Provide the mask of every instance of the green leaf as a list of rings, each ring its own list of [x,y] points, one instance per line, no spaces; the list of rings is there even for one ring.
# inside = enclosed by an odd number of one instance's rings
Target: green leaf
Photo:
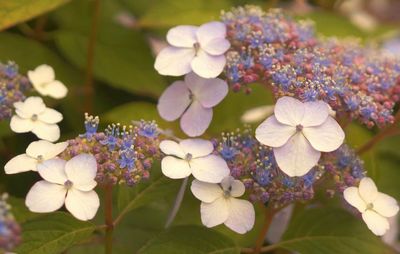
[[[106,83],[112,87],[124,90],[129,92],[153,97],[157,97],[164,90],[165,86],[161,77],[153,68],[153,64],[154,60],[146,41],[140,33],[136,31],[131,31],[116,25],[110,25],[105,27],[99,31],[99,36],[96,43],[95,51],[94,72],[95,78]],[[66,30],[56,32],[55,37],[57,46],[67,59],[79,68],[85,69],[87,60],[88,37],[86,35]]]
[[[212,1],[206,0],[193,0],[189,1],[173,0],[167,0],[165,1],[160,1],[156,4],[153,4],[142,17],[139,21],[140,26],[155,28],[164,27],[169,28],[178,25],[186,24],[189,25],[198,25],[215,20],[219,20],[221,10],[230,8],[231,4],[225,0]]]
[[[0,0],[0,30],[4,29],[33,18],[42,14],[50,11],[64,4],[70,0],[67,0],[13,0]]]
[[[394,252],[369,230],[362,220],[357,218],[350,214],[338,208],[316,208],[312,209],[307,209],[293,219],[283,237],[282,241],[276,244],[269,246],[268,251],[280,247],[294,252],[312,254],[348,254],[371,253],[381,254]]]
[[[25,204],[25,200],[14,197],[9,197],[8,202],[11,205],[12,209],[11,211],[15,218],[19,223],[23,223],[27,221],[37,217],[42,216],[42,214],[30,212],[26,206]]]
[[[27,253],[32,254],[58,254],[77,243],[89,237],[96,228],[96,226],[89,222],[83,222],[76,219],[67,213],[59,212],[49,214],[30,221],[22,225],[22,244],[14,252],[21,254]]]
[[[165,232],[160,234],[151,240],[136,253],[141,254],[157,254],[161,253],[166,254],[204,254],[208,253],[231,254],[236,254],[240,253],[240,250],[231,239],[215,231],[199,226],[178,226],[170,229]]]
[[[148,182],[144,182],[140,183],[136,186],[134,188],[125,186],[119,186],[118,193],[118,208],[119,212],[118,216],[122,218],[125,215],[130,211],[145,205],[163,198],[170,194],[176,193],[179,185],[179,181],[175,181],[167,178],[162,175],[160,171],[159,167],[154,167],[151,173],[151,178]]]
[[[127,103],[120,106],[116,107],[105,113],[101,118],[109,122],[118,122],[125,125],[130,124],[132,120],[138,121],[142,119],[147,121],[151,120],[155,120],[158,124],[164,122],[159,115],[157,111],[156,104],[147,102],[130,102],[132,103]]]

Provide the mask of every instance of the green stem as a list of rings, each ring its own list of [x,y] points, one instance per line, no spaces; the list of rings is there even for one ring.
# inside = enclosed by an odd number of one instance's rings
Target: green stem
[[[105,186],[105,223],[106,227],[105,246],[105,253],[108,254],[112,254],[113,236],[114,225],[113,220],[112,210],[113,206],[112,199],[112,184]]]
[[[275,214],[275,210],[271,209],[266,209],[265,211],[265,215],[264,224],[259,234],[255,244],[254,253],[257,254],[261,253],[262,249],[262,247],[265,241],[265,237],[268,231],[271,224],[273,218]]]
[[[100,14],[100,0],[94,0],[94,10],[92,20],[90,35],[88,43],[87,60],[85,79],[84,87],[85,101],[84,108],[85,112],[93,112],[94,90],[93,75],[95,48],[98,26],[98,22]]]
[[[175,200],[174,205],[168,217],[167,221],[165,225],[165,228],[169,228],[174,220],[179,210],[183,200],[184,195],[188,181],[189,178],[188,177],[183,180],[183,181],[179,191],[177,195]]]

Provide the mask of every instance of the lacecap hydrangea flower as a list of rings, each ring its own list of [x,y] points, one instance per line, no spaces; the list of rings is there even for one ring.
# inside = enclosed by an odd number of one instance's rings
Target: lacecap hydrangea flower
[[[157,71],[163,75],[180,76],[188,73],[192,71],[204,78],[215,78],[222,72],[226,63],[226,59],[224,53],[229,49],[230,45],[229,41],[225,39],[226,35],[226,26],[220,22],[209,22],[198,27],[186,25],[177,26],[169,30],[167,34],[167,40],[170,45],[163,49],[157,56],[154,66]]]
[[[28,76],[29,80],[36,91],[40,94],[44,96],[49,96],[56,99],[60,99],[66,96],[68,91],[65,85],[61,82],[55,79],[55,74],[54,69],[50,66],[44,64],[37,67],[32,71],[28,71]]]
[[[10,253],[21,241],[21,228],[12,213],[12,209],[11,205],[7,201],[8,197],[8,193],[3,193],[0,198],[0,253]]]
[[[187,135],[192,137],[202,135],[211,123],[213,112],[212,108],[222,101],[228,92],[228,86],[225,81],[217,78],[211,79],[204,79],[192,72],[186,75],[184,81],[176,81],[165,90],[159,99],[157,107],[159,113],[162,118],[168,121],[173,121],[181,117],[180,121],[180,125],[182,129]]]
[[[167,155],[161,160],[161,167],[163,174],[172,179],[180,179],[188,177],[192,174],[195,178],[201,181],[211,183],[220,183],[225,177],[229,175],[229,169],[224,159],[217,155],[212,154],[214,149],[213,145],[210,141],[201,139],[187,139],[181,141],[178,143],[171,140],[165,140],[160,143],[160,148],[163,153]]]
[[[62,114],[55,110],[50,108],[47,108],[43,101],[42,97],[28,97],[25,101],[21,102],[15,102],[14,106],[16,110],[16,115],[12,116],[10,124],[11,130],[17,133],[24,133],[31,132],[35,134],[38,138],[46,140],[52,142],[57,141],[60,137],[60,131],[59,126],[56,124],[61,121],[63,118]]]
[[[191,191],[195,197],[202,201],[201,206],[201,219],[203,224],[207,227],[213,227],[224,223],[230,229],[238,233],[243,234],[249,231],[253,228],[255,220],[255,213],[253,205],[248,200],[237,199],[245,193],[245,186],[241,181],[237,180],[230,176],[223,178],[220,184],[202,182],[197,180],[194,180],[191,185]]]
[[[339,125],[329,114],[329,107],[325,102],[321,101],[303,103],[296,99],[289,97],[283,97],[277,100],[274,110],[274,115],[265,120],[256,130],[256,138],[263,144],[273,147],[274,156],[280,169],[290,176],[302,176],[309,172],[309,170],[317,164],[321,156],[321,152],[331,152],[339,148],[343,142],[345,134]]]
[[[95,180],[97,169],[96,159],[93,155],[85,154],[80,154],[68,161],[63,160],[58,158],[45,161],[37,166],[38,172],[43,179],[35,184],[28,193],[26,199],[26,206],[33,212],[45,213],[55,211],[59,209],[65,204],[66,209],[75,217],[80,220],[89,220],[93,218],[97,212],[100,202],[97,193],[93,190],[97,184]]]
[[[38,140],[40,141],[35,141],[30,144],[27,148],[25,154],[18,155],[7,162],[4,168],[6,174],[13,174],[28,171],[37,171],[37,166],[41,163],[47,160],[54,158],[65,150],[68,146],[68,142],[62,142],[54,144],[45,140]]]
[[[380,236],[384,235],[389,229],[389,223],[388,218],[396,215],[399,211],[399,207],[396,200],[388,195],[380,192],[379,193],[375,184],[371,178],[366,177],[360,180],[359,187],[349,187],[344,190],[343,194],[346,201],[360,212],[364,221],[372,232],[377,235]]]

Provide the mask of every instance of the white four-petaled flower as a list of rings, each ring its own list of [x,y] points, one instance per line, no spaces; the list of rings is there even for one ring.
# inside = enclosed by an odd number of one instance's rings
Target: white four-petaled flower
[[[13,174],[32,170],[33,171],[37,171],[37,165],[43,162],[54,158],[65,150],[68,145],[68,142],[62,142],[54,144],[50,142],[43,140],[38,140],[40,141],[35,141],[30,144],[27,148],[26,153],[17,156],[8,161],[4,168],[6,174]]]
[[[53,142],[58,140],[60,136],[60,131],[59,126],[56,124],[61,121],[63,118],[62,114],[55,110],[50,108],[47,108],[43,101],[41,97],[29,97],[23,102],[17,102],[13,104],[16,109],[16,114],[11,119],[10,126],[13,131],[17,133],[22,133],[31,132],[35,134],[38,138],[46,140]]]
[[[245,186],[241,181],[237,180],[230,176],[224,178],[220,184],[211,183],[207,183],[196,180],[192,181],[191,190],[195,197],[202,201],[201,206],[201,219],[203,224],[208,227],[213,227],[222,224],[222,223],[232,230],[238,233],[243,234],[249,231],[253,228],[255,220],[255,213],[253,205],[248,200],[236,199],[245,193]]]
[[[258,141],[267,146],[273,147],[274,155],[278,165],[283,172],[290,176],[303,176],[313,167],[318,163],[322,152],[330,152],[336,150],[343,143],[345,134],[339,125],[329,114],[329,107],[325,102],[321,101],[303,103],[296,99],[289,97],[283,97],[278,100],[274,109],[274,115],[266,119],[256,130],[256,137]]]
[[[160,143],[160,148],[162,152],[168,155],[161,160],[161,168],[164,175],[173,179],[179,179],[188,177],[192,174],[198,180],[211,183],[219,183],[224,178],[229,175],[230,170],[229,169],[226,162],[219,156],[211,154],[214,149],[213,145],[210,141],[199,139],[187,139],[177,143],[170,140],[165,140]]]
[[[167,40],[170,45],[162,50],[157,56],[154,67],[159,73],[163,75],[180,76],[188,73],[192,71],[204,78],[215,78],[222,72],[226,63],[226,59],[224,53],[229,49],[230,45],[229,41],[225,39],[226,35],[226,26],[220,22],[209,22],[198,27],[186,25],[177,26],[169,30],[167,34]]]
[[[399,211],[399,207],[396,200],[386,194],[378,192],[377,188],[375,184],[371,178],[365,177],[360,181],[359,187],[349,187],[344,190],[344,197],[347,202],[358,210],[362,215],[363,220],[367,225],[370,230],[376,235],[380,236],[384,235],[389,228],[389,223],[388,218],[396,215]]]
[[[158,111],[162,118],[168,121],[173,121],[181,117],[180,124],[183,131],[188,135],[192,137],[202,135],[208,127],[212,119],[214,106],[221,102],[228,92],[228,86],[225,81],[217,78],[213,79],[204,79],[193,73],[186,75],[184,81],[176,81],[166,89],[159,99],[158,106],[157,105]]]
[[[60,99],[66,96],[68,91],[66,87],[61,81],[55,80],[55,75],[54,70],[51,66],[43,64],[37,67],[32,71],[28,71],[28,77],[36,91],[42,95],[52,97],[56,99]]]
[[[26,198],[26,204],[29,209],[34,212],[44,213],[56,211],[65,204],[67,210],[75,217],[80,220],[89,220],[94,217],[99,207],[100,202],[97,193],[93,190],[97,184],[95,178],[97,171],[97,163],[93,155],[86,154],[81,154],[74,157],[67,162],[61,159],[54,159],[46,161],[38,165],[38,171],[40,175],[44,180],[37,182],[30,190]]]

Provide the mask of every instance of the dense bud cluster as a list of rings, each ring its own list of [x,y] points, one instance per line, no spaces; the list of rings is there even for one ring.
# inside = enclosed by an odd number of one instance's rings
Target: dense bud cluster
[[[7,202],[8,194],[2,194],[0,198],[0,253],[11,251],[21,242],[21,230],[20,226],[16,221],[14,217],[11,212],[11,206]]]
[[[158,146],[160,141],[157,125],[153,122],[147,122],[143,121],[139,122],[137,126],[121,126],[118,124],[112,124],[103,132],[98,132],[99,118],[87,115],[86,113],[85,122],[86,133],[68,141],[70,146],[62,153],[60,157],[67,160],[81,153],[89,153],[95,156],[98,166],[96,181],[101,184],[121,184],[125,183],[129,186],[133,186],[142,180],[147,180],[150,176],[150,171],[153,161],[160,158],[160,152]]]
[[[18,67],[14,62],[9,62],[5,64],[0,63],[0,121],[2,120],[11,118],[14,109],[13,104],[16,102],[25,100],[25,93],[32,88],[32,87],[27,77],[19,74]]]
[[[259,81],[271,87],[276,97],[291,96],[304,101],[324,100],[337,112],[339,117],[357,119],[369,127],[377,126],[381,127],[393,122],[394,118],[392,114],[394,105],[400,99],[400,62],[396,59],[384,55],[379,49],[361,46],[357,41],[345,40],[340,41],[333,38],[319,38],[315,35],[313,23],[304,21],[296,21],[285,15],[279,10],[272,10],[266,13],[256,6],[234,8],[231,12],[223,13],[222,18],[227,27],[227,35],[232,47],[227,53],[227,64],[225,70],[226,77],[233,90],[239,90],[243,87],[250,91],[249,84]]]

